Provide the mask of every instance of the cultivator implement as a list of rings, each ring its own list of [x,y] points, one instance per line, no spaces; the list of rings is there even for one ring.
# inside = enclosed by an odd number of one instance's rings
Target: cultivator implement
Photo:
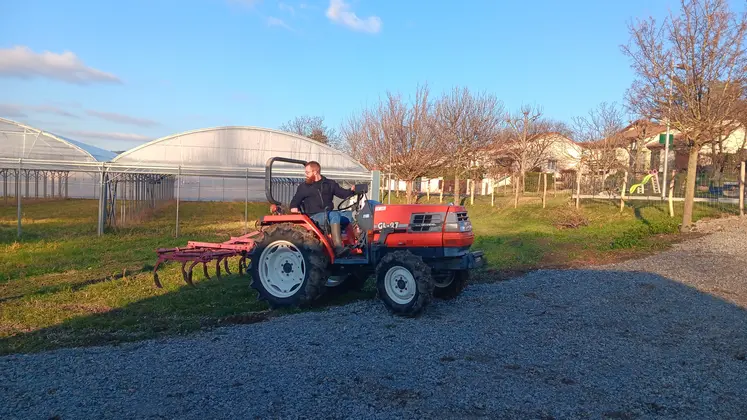
[[[239,257],[238,270],[241,275],[249,269],[247,261],[256,245],[256,238],[263,232],[255,231],[239,237],[233,237],[229,240],[221,243],[216,243],[189,241],[186,247],[166,248],[157,249],[158,259],[153,271],[155,286],[162,288],[157,272],[160,265],[168,261],[182,262],[181,272],[184,280],[188,285],[193,285],[192,278],[193,268],[198,264],[202,264],[204,276],[209,279],[208,264],[215,262],[216,277],[221,278],[221,262],[227,274],[231,274],[228,263],[230,258]]]

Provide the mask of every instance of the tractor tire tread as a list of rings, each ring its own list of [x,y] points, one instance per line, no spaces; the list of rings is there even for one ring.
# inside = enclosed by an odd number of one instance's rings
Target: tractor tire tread
[[[259,277],[259,264],[252,262],[250,270],[252,279],[251,285],[258,293],[258,299],[267,302],[272,309],[296,306],[302,308],[310,307],[313,303],[321,297],[325,290],[329,260],[322,243],[313,232],[300,225],[291,223],[279,223],[263,229],[263,237],[258,243],[254,255],[258,258],[266,246],[278,239],[284,239],[296,245],[308,259],[309,274],[304,288],[291,298],[279,299],[268,293],[261,284]]]
[[[431,272],[431,268],[424,262],[422,258],[409,251],[403,250],[388,253],[382,258],[376,268],[376,288],[378,298],[382,300],[387,308],[394,314],[407,317],[418,317],[432,301],[435,285]],[[416,296],[413,301],[406,305],[400,305],[393,302],[387,297],[383,279],[387,269],[394,264],[403,266],[411,271],[417,285],[417,291]]]

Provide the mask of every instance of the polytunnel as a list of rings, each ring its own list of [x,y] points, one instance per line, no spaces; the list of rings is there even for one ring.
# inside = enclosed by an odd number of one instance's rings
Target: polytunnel
[[[101,170],[103,163],[115,157],[114,153],[12,120],[0,118],[0,185],[4,202],[8,204],[10,197],[14,197],[18,208],[18,236],[21,235],[21,216],[22,200],[78,198],[96,198],[100,190],[100,179],[95,172]]]
[[[107,161],[115,157],[114,153],[58,135],[14,121],[0,118],[0,139],[2,139],[0,150],[0,176],[2,180],[3,197],[6,201],[9,196],[31,198],[71,197],[80,198],[90,198],[97,190],[93,177],[77,171],[83,167],[95,166],[96,163]]]
[[[137,221],[144,212],[166,202],[176,200],[176,235],[179,231],[179,201],[265,201],[265,164],[273,156],[320,163],[324,175],[346,186],[356,183],[369,183],[372,198],[378,198],[378,172],[372,172],[343,152],[303,136],[266,128],[236,126],[207,128],[166,136],[136,147],[117,156],[108,151],[7,120],[0,120],[0,131],[6,140],[0,154],[0,168],[8,173],[35,171],[42,173],[63,173],[66,180],[73,171],[80,177],[74,198],[99,198],[98,234],[102,235],[106,226],[121,226]],[[276,162],[273,168],[273,196],[287,203],[298,184],[303,181],[303,167]],[[65,182],[65,195],[72,185]],[[21,202],[19,197],[19,221]]]
[[[370,184],[373,199],[378,196],[378,177],[354,159],[342,151],[300,135],[261,127],[241,126],[226,126],[200,129],[167,136],[136,147],[117,156],[107,165],[109,173],[108,184],[123,182],[115,197],[125,197],[141,189],[136,179],[133,184],[132,177],[157,176],[167,175],[176,177],[173,194],[177,204],[177,236],[179,225],[179,201],[266,201],[265,186],[266,164],[271,157],[280,157],[306,161],[318,161],[322,168],[322,174],[346,186],[358,183]],[[286,204],[304,178],[302,166],[275,162],[273,166],[273,196]],[[122,206],[113,201],[106,208],[116,213]]]

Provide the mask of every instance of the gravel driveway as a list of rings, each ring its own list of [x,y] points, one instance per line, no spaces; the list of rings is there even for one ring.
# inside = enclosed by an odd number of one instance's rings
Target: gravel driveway
[[[493,418],[621,418],[747,418],[747,222],[732,220],[706,226],[726,226],[722,230],[649,258],[589,270],[541,271],[501,283],[472,285],[456,301],[435,303],[421,319],[392,318],[378,301],[359,302],[321,312],[280,317],[264,323],[234,326],[178,339],[157,340],[112,347],[61,350],[37,355],[16,355],[0,358],[0,418],[203,418]]]

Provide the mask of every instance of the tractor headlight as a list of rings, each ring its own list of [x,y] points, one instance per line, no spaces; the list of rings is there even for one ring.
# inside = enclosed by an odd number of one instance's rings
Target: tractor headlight
[[[447,216],[444,225],[444,232],[472,232],[472,225],[466,212],[451,212],[447,214]]]

